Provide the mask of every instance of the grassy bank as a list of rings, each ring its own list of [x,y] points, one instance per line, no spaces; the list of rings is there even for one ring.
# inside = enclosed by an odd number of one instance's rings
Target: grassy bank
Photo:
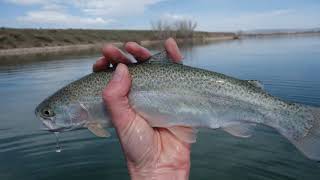
[[[91,44],[100,44],[114,42],[118,42],[135,41],[137,42],[158,40],[154,31],[148,30],[96,30],[74,29],[22,29],[0,28],[0,50],[8,49],[23,48],[55,47],[60,46],[65,46]],[[217,37],[217,38],[234,36],[236,35],[232,33],[216,32],[194,32],[192,39],[193,38],[212,38]]]

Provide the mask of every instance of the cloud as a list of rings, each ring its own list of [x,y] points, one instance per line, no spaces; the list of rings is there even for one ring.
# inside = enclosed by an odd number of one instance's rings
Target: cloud
[[[39,9],[33,10],[25,13],[27,14],[17,18],[18,22],[25,24],[37,25],[54,27],[52,26],[65,27],[83,27],[92,28],[101,27],[116,21],[115,19],[121,16],[130,16],[140,14],[144,12],[146,8],[150,6],[166,0],[5,0],[6,2],[11,3],[22,6],[32,6]],[[101,17],[108,17],[107,19]],[[72,15],[76,13],[78,15]]]
[[[163,14],[160,18],[160,19],[167,20],[171,21],[172,19],[173,21],[178,20],[193,19],[194,19],[194,18],[188,15],[182,14],[164,13],[166,14]]]
[[[47,0],[4,0],[7,2],[13,3],[19,5],[28,5],[41,4],[46,3],[49,1]]]
[[[61,12],[50,10],[43,10],[39,11],[32,11],[27,13],[26,16],[20,17],[18,17],[18,21],[24,24],[36,24],[42,26],[48,26],[74,28],[83,28],[87,27],[96,28],[104,26],[112,22],[114,20],[106,20],[102,18],[98,17],[90,18],[86,17],[86,18],[78,16],[74,16]]]
[[[112,16],[122,16],[143,13],[145,9],[150,6],[166,0],[66,0],[68,1],[62,0],[5,0],[8,2],[13,3],[19,5],[42,5],[45,7],[53,6],[57,6],[61,7],[63,6],[66,8],[75,8],[84,13],[88,15],[97,16],[105,15]]]
[[[77,1],[73,3],[75,4],[75,6],[82,10],[84,12],[90,15],[99,15],[118,16],[123,16],[136,14],[143,13],[147,7],[158,3],[165,0],[93,0],[89,1],[85,0],[70,0],[73,1]]]
[[[67,11],[67,7],[64,6],[59,4],[44,4],[41,9],[43,10],[47,10],[62,11]]]
[[[279,9],[277,10],[272,11],[270,12],[262,14],[264,15],[271,16],[275,16],[286,15],[296,12],[296,10],[290,9]]]

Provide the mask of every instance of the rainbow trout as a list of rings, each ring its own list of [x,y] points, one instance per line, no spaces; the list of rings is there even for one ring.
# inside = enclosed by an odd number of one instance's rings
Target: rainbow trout
[[[190,143],[195,142],[195,136],[185,136],[183,132],[177,132],[179,126],[188,127],[195,129],[200,128],[222,129],[232,135],[239,137],[250,137],[256,124],[262,124],[275,129],[297,147],[307,157],[314,160],[320,160],[320,108],[284,101],[272,96],[263,90],[261,84],[256,81],[241,80],[218,73],[179,64],[169,63],[164,52],[153,56],[150,61],[139,64],[133,64],[128,66],[133,82],[129,96],[130,104],[142,117],[146,118],[152,127],[163,127],[168,129],[180,139]],[[111,68],[103,72],[92,73],[64,87],[43,101],[35,110],[36,115],[46,127],[48,131],[57,132],[68,131],[81,128],[87,128],[96,135],[102,137],[110,136],[106,128],[113,126],[102,100],[102,91],[110,79],[114,69]]]

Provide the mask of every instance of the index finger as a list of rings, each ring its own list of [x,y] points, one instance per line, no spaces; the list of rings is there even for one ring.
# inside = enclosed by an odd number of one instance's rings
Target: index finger
[[[182,56],[178,46],[176,42],[173,38],[170,38],[165,41],[165,48],[168,54],[168,55],[174,62],[179,63],[181,62],[183,57]]]
[[[151,56],[151,55],[150,51],[136,43],[137,42],[128,42],[127,44],[126,42],[125,49],[126,51],[131,54],[139,61],[144,61],[148,60]]]

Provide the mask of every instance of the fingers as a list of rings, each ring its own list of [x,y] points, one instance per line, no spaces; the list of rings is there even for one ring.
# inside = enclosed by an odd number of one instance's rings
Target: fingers
[[[105,57],[102,57],[98,59],[94,65],[93,63],[93,72],[96,72],[104,70],[108,67],[110,63],[109,63]]]
[[[176,42],[173,38],[170,38],[165,41],[165,48],[169,56],[173,61],[177,63],[181,62],[183,57],[182,56],[180,51]]]
[[[151,56],[151,55],[150,51],[136,43],[137,42],[128,42],[127,44],[126,42],[125,49],[126,51],[131,54],[137,59],[141,61],[144,61],[150,58]]]
[[[151,54],[147,49],[141,46],[134,42],[129,42],[125,44],[125,50],[131,54],[127,54],[123,52],[118,48],[110,44],[105,46],[102,51],[103,57],[96,61],[96,62],[93,66],[93,71],[95,72],[104,70],[108,68],[110,64],[114,64],[121,63],[125,64],[134,63],[136,62],[136,60],[142,61],[146,60],[150,58]]]
[[[118,48],[114,46],[109,44],[110,45],[107,45],[103,48],[102,53],[106,59],[110,61],[110,63],[114,64],[121,63],[126,64],[130,63],[130,62],[124,53]]]
[[[110,64],[115,64],[120,63],[127,64],[136,62],[136,60],[140,61],[144,61],[150,59],[151,55],[150,51],[136,43],[137,42],[129,42],[124,45],[125,50],[130,54],[127,54],[123,52],[118,48],[110,44],[105,46],[102,51],[103,57],[98,60],[97,61],[93,66],[93,71],[95,72],[104,70],[108,68]],[[182,56],[180,51],[175,40],[172,38],[170,38],[165,41],[165,48],[168,53],[169,57],[175,62],[178,63],[182,61]]]

